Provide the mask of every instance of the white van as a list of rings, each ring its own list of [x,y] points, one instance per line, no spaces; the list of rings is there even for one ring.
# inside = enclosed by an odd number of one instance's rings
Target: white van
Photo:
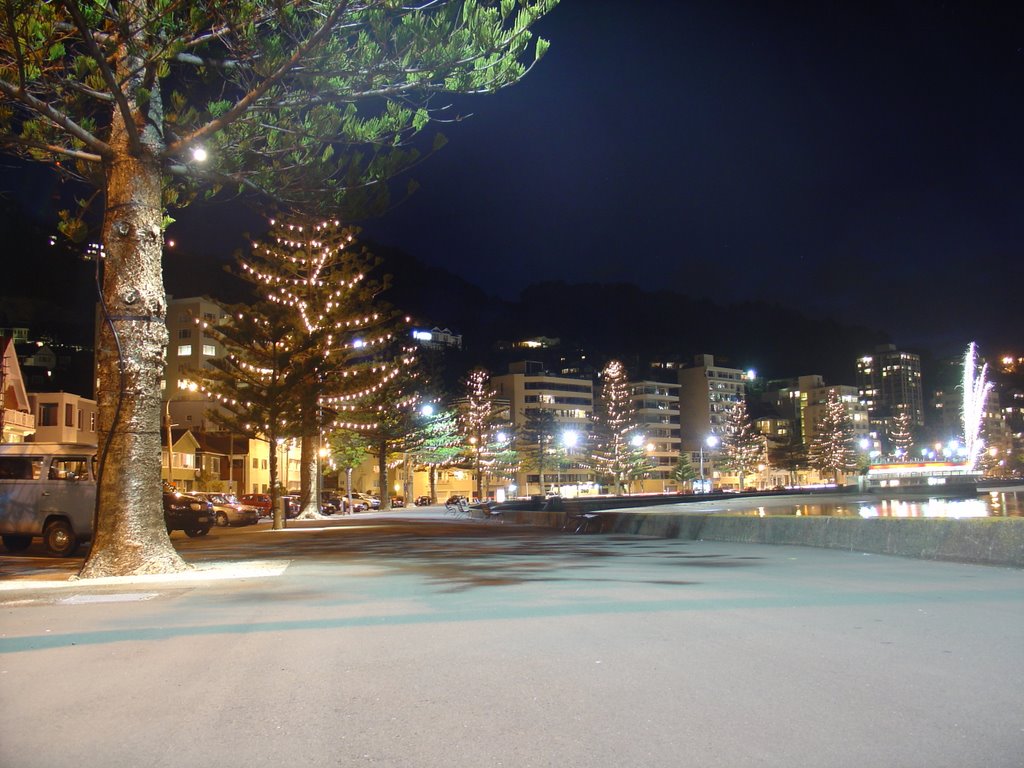
[[[65,557],[73,555],[83,540],[91,538],[96,494],[96,446],[56,443],[0,443],[0,536],[7,550],[15,552],[26,550],[34,537],[42,537],[45,546],[54,555]]]

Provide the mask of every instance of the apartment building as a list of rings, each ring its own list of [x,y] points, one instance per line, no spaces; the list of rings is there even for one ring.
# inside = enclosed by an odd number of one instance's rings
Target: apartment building
[[[161,385],[166,418],[178,427],[204,431],[216,431],[220,427],[208,418],[207,413],[212,404],[190,384],[190,373],[208,367],[209,360],[224,356],[224,348],[204,324],[213,325],[223,321],[225,314],[218,304],[207,297],[174,298],[168,295],[167,324],[169,339],[164,376]]]
[[[510,365],[508,374],[491,377],[491,384],[499,397],[509,402],[510,420],[516,429],[523,427],[534,411],[548,411],[554,418],[557,445],[550,450],[566,452],[570,461],[573,450],[572,440],[564,440],[563,435],[575,436],[580,447],[589,434],[594,406],[594,394],[593,381],[588,378],[567,377],[546,371],[542,363],[535,361],[521,361]],[[559,486],[565,493],[588,492],[593,485],[593,475],[589,472],[569,465],[564,470],[553,460],[551,467],[545,469],[543,478],[536,472],[520,473],[517,483],[520,493],[542,493]]]
[[[860,357],[856,364],[856,380],[859,398],[869,413],[871,438],[885,449],[888,436],[893,430],[895,418],[903,414],[909,415],[912,425],[919,427],[924,426],[924,405],[919,355],[901,350],[890,344],[878,347],[874,353]]]
[[[680,435],[679,384],[648,380],[630,382],[630,397],[638,426],[642,434],[649,459],[653,466],[650,476],[642,481],[643,490],[647,492],[671,492],[677,490],[677,485],[671,475],[680,454]]]
[[[742,370],[716,365],[713,355],[703,354],[695,357],[692,365],[679,369],[678,376],[679,388],[680,436],[682,449],[698,452],[710,434],[719,437],[724,434],[729,412],[734,405],[745,398],[745,385],[746,373]]]
[[[843,404],[849,417],[853,430],[853,442],[858,446],[865,440],[870,441],[870,425],[867,407],[861,402],[858,387],[846,385],[826,385],[823,378],[819,375],[800,376],[797,381],[799,394],[801,439],[804,445],[809,448],[817,437],[820,424],[824,420],[829,396],[834,392]]]

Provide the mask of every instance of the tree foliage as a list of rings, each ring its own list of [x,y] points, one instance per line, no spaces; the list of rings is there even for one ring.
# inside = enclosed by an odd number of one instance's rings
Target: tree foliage
[[[825,410],[816,430],[809,449],[809,461],[812,467],[823,473],[830,473],[836,483],[840,473],[854,469],[856,465],[857,457],[853,442],[853,423],[847,408],[836,391],[832,388],[829,392],[825,405]]]
[[[740,399],[730,407],[721,438],[721,451],[724,466],[738,474],[740,491],[744,490],[744,481],[745,475],[756,469],[759,462],[765,461],[763,437],[754,428],[749,417],[745,400]]]
[[[596,444],[592,454],[595,470],[610,478],[616,494],[622,494],[629,480],[641,477],[650,470],[650,463],[647,459],[642,445],[634,445],[630,440],[639,435],[625,367],[617,360],[610,360],[601,371],[601,386],[597,405],[594,416]]]
[[[496,391],[490,386],[490,374],[484,369],[478,368],[471,371],[463,382],[464,396],[459,405],[459,426],[462,437],[462,447],[464,460],[474,473],[476,498],[484,498],[485,477],[506,473],[515,460],[510,453],[511,427],[508,420],[507,405],[498,399]]]

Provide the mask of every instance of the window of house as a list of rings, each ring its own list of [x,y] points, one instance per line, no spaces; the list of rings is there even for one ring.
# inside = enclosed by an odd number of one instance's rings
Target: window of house
[[[178,357],[184,357],[191,356],[192,352],[192,348],[191,344],[184,344],[178,346],[177,351]]]
[[[82,409],[79,408],[77,411],[77,429],[81,431],[84,427],[84,415]]]
[[[254,457],[253,459],[252,457],[252,468],[254,469],[258,469],[258,459]]]
[[[262,469],[267,471],[268,467],[268,460],[263,458],[262,463]]]
[[[74,406],[71,404],[65,404],[64,426],[69,427],[74,427],[75,423],[74,416]]]
[[[203,344],[202,349],[202,354],[205,356],[216,356],[216,351],[214,344]]]
[[[39,407],[38,422],[39,426],[57,426],[57,403],[40,403]]]
[[[220,457],[213,456],[215,457],[210,457],[209,468],[210,472],[214,474],[219,476],[221,471],[220,464]]]
[[[96,432],[96,424],[97,414],[94,412],[90,412],[90,432]]]
[[[190,339],[192,336],[192,330],[189,328],[182,328],[184,329],[179,329],[178,334],[178,339]]]

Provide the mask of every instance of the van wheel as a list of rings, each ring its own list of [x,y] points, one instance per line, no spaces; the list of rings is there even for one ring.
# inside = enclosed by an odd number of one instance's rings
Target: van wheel
[[[216,516],[216,525],[222,527],[226,527],[229,523],[227,515],[224,513],[218,513]]]
[[[44,545],[52,554],[61,557],[67,557],[73,555],[79,547],[79,541],[70,524],[63,520],[55,520],[46,526],[43,536]]]
[[[2,536],[2,540],[5,547],[9,552],[23,552],[30,546],[32,539],[31,535],[8,534]]]
[[[187,529],[184,531],[188,537],[193,538],[200,537],[204,536],[208,534],[210,530],[210,526],[204,526],[206,527]]]

